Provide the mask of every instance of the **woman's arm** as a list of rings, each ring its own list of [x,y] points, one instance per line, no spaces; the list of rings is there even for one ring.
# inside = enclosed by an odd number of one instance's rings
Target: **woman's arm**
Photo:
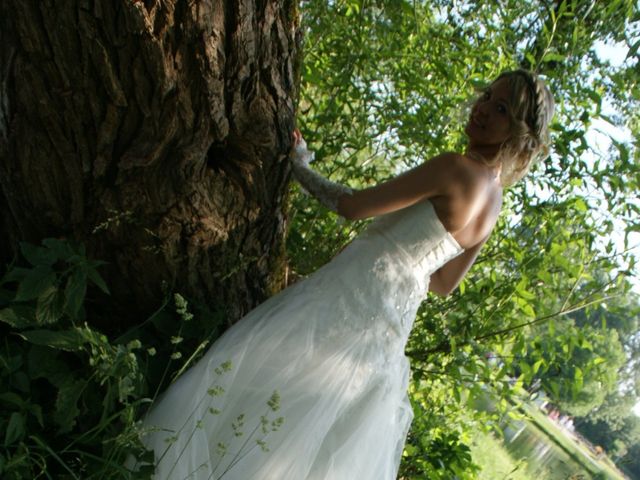
[[[355,191],[350,188],[327,179],[308,166],[314,154],[308,150],[300,132],[296,130],[294,134],[294,148],[292,152],[292,169],[295,177],[305,189],[313,195],[326,207],[344,217],[353,220],[376,216],[392,212],[409,206],[427,198],[446,198],[452,212],[456,213],[455,217],[446,213],[440,212],[442,221],[448,231],[455,231],[463,227],[472,216],[478,205],[483,182],[478,182],[478,175],[473,173],[468,160],[461,155],[454,153],[446,153],[439,155],[399,176],[376,186]]]
[[[429,291],[433,292],[442,297],[448,296],[460,283],[465,275],[473,264],[478,255],[481,248],[487,240],[488,236],[480,242],[462,253],[442,266],[442,267],[431,275],[429,287]]]
[[[463,164],[463,160],[460,155],[453,153],[444,153],[405,173],[386,182],[361,190],[355,190],[349,195],[343,195],[338,198],[337,207],[337,213],[345,218],[353,220],[377,216],[407,207],[424,199],[440,196],[452,196],[459,195],[472,196],[475,182],[467,168]]]

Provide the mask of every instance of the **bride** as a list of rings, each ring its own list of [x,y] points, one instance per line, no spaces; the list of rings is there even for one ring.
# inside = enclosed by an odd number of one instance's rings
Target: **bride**
[[[145,445],[155,453],[155,479],[296,480],[395,480],[405,439],[413,415],[406,393],[410,368],[403,351],[418,307],[427,290],[446,296],[458,285],[492,231],[501,208],[502,188],[522,178],[533,161],[547,154],[549,124],[555,104],[544,82],[528,71],[518,70],[502,74],[475,100],[465,130],[469,142],[465,153],[444,153],[391,180],[371,188],[356,191],[323,178],[307,166],[312,156],[297,129],[293,136],[292,170],[296,179],[324,205],[350,220],[378,216],[363,234],[320,270],[269,299],[228,330],[195,366],[181,376],[153,406],[143,421]]]

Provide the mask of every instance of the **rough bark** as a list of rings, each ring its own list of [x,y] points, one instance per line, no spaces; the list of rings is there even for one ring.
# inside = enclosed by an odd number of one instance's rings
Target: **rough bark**
[[[19,241],[38,242],[45,237],[67,237],[85,244],[91,257],[109,261],[103,272],[113,292],[109,302],[139,316],[157,306],[164,286],[227,310],[234,320],[279,287],[285,226],[283,203],[288,181],[287,153],[294,123],[296,88],[296,9],[294,1],[279,0],[2,0],[0,46],[0,261],[6,262],[15,256]]]

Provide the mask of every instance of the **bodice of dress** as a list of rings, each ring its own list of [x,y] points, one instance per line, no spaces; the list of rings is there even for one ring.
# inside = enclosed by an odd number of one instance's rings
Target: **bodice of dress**
[[[392,331],[398,342],[398,348],[403,348],[408,336],[420,303],[426,297],[431,274],[451,259],[460,254],[463,250],[441,223],[430,201],[423,201],[404,209],[376,218],[362,234],[329,263],[309,278],[306,287],[313,289],[320,299],[328,294],[334,298],[336,313],[359,311],[358,316],[350,315],[344,322],[345,327],[363,331],[376,337],[389,336]]]
[[[377,250],[379,255],[383,256],[389,253],[398,255],[398,261],[403,263],[410,268],[417,281],[427,288],[430,275],[444,264],[462,252],[462,249],[453,237],[445,228],[439,219],[431,202],[426,200],[406,208],[377,218],[372,223],[362,237],[370,240],[370,248]]]

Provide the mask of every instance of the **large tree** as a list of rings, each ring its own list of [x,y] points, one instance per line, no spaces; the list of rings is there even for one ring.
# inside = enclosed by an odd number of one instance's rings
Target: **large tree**
[[[47,237],[62,237],[86,244],[90,256],[108,261],[103,272],[112,291],[112,304],[139,315],[155,307],[164,284],[210,305],[224,306],[234,320],[280,285],[284,231],[283,201],[288,181],[286,158],[294,122],[297,85],[296,6],[293,0],[215,0],[191,2],[186,0],[65,0],[44,2],[36,0],[3,0],[0,7],[0,263],[15,259],[21,241],[36,243]]]

